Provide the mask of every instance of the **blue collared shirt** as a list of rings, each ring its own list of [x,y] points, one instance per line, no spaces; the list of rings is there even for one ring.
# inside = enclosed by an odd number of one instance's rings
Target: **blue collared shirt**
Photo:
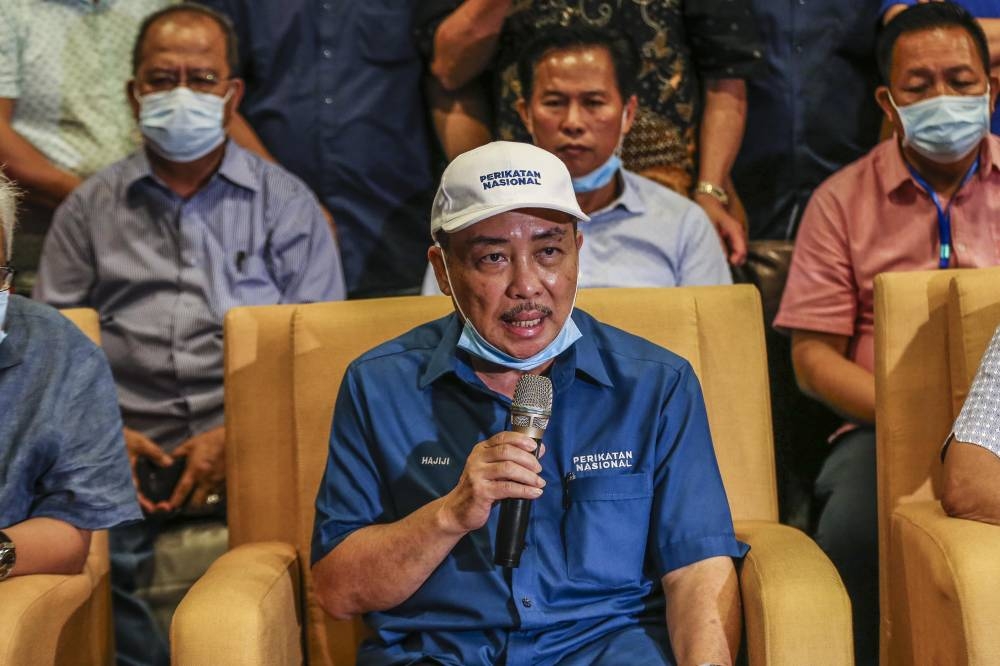
[[[731,174],[748,215],[750,239],[792,239],[812,190],[837,169],[863,155],[876,144],[883,115],[873,96],[879,82],[874,53],[881,0],[751,0],[764,45],[765,73],[747,81],[747,120],[741,149]]]
[[[622,168],[622,191],[619,197],[607,206],[590,214],[590,220],[579,225],[585,241],[580,251],[579,288],[616,287],[663,287],[732,284],[732,277],[717,234],[703,210],[695,203],[655,182]],[[428,295],[440,293],[433,270],[427,267],[421,293]]]
[[[46,517],[64,521],[82,529],[102,529],[141,518],[125,451],[113,380],[103,353],[68,320],[48,306],[11,295],[4,326],[9,336],[0,344],[0,514],[0,529],[31,518]]]
[[[432,171],[433,150],[422,89],[424,70],[412,34],[412,14],[418,0],[284,0],[276,3],[253,0],[198,0],[232,17],[238,36],[240,70],[248,89],[239,109],[274,156],[315,191],[336,221],[348,291],[354,296],[418,289],[430,240],[429,215],[436,183]]]
[[[689,364],[669,351],[601,323],[579,310],[572,315],[584,336],[555,360],[549,374],[554,386],[553,415],[545,435],[547,452],[542,461],[545,492],[534,504],[521,566],[506,573],[491,562],[498,514],[495,509],[486,526],[465,536],[413,595],[395,608],[365,616],[377,638],[362,649],[360,663],[407,663],[406,659],[429,655],[446,663],[491,664],[505,651],[507,664],[550,659],[584,643],[647,618],[663,618],[661,577],[671,571],[712,556],[742,556],[747,548],[735,539],[728,505],[714,454],[700,386]],[[318,493],[312,559],[318,561],[358,528],[397,521],[452,490],[474,445],[507,428],[510,400],[489,390],[476,376],[464,352],[455,351],[461,327],[455,314],[422,326],[363,355],[348,367],[335,408],[328,464]]]
[[[344,284],[336,244],[313,194],[296,177],[229,142],[217,173],[187,201],[179,197],[154,175],[142,150],[90,178],[59,207],[46,240],[34,296],[59,307],[88,306],[100,313],[103,344],[113,369],[125,423],[170,450],[191,436],[222,424],[222,324],[225,313],[233,306],[334,300],[344,298]]]

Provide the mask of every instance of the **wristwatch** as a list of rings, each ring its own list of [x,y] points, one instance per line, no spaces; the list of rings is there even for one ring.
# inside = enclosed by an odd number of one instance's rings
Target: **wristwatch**
[[[729,206],[729,194],[721,187],[713,184],[707,181],[699,181],[696,186],[695,192],[709,195],[717,199],[724,206]]]
[[[11,540],[4,532],[0,531],[0,581],[7,578],[15,565],[16,557],[15,545]]]

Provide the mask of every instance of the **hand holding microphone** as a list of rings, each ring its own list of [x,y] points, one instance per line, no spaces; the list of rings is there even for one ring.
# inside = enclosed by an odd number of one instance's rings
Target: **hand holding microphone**
[[[511,408],[511,430],[531,437],[537,443],[536,456],[541,450],[541,440],[547,427],[551,413],[553,398],[553,390],[551,382],[548,378],[536,375],[522,375],[516,386]],[[529,522],[532,499],[509,498],[502,501],[496,536],[494,555],[495,564],[510,568],[517,567],[523,550],[527,528]]]

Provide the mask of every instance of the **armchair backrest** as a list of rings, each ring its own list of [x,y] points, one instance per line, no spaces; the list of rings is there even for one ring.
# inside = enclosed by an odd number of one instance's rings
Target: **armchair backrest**
[[[453,311],[447,297],[406,297],[303,305],[235,308],[226,318],[226,409],[230,539],[233,546],[256,540],[279,540],[293,543],[299,552],[306,584],[307,651],[310,663],[353,664],[356,644],[364,630],[359,622],[335,622],[326,618],[312,596],[308,562],[316,492],[326,460],[332,410],[346,366],[362,352],[413,327]],[[581,290],[577,305],[604,321],[668,347],[690,361],[703,384],[717,454],[735,519],[777,520],[777,507],[763,326],[758,292],[751,286]]]
[[[99,316],[95,309],[88,308],[72,308],[60,310],[63,315],[71,321],[86,335],[97,345],[101,345],[101,336],[100,331]]]
[[[904,502],[939,499],[941,490],[940,450],[964,401],[980,360],[1000,317],[1000,269],[927,271],[883,274],[875,279],[875,358],[880,590],[882,664],[905,664],[908,658],[903,638],[908,634],[901,627],[908,621],[903,617],[894,617],[895,609],[905,609],[902,582],[895,578],[901,573],[892,571],[891,519],[895,509]]]

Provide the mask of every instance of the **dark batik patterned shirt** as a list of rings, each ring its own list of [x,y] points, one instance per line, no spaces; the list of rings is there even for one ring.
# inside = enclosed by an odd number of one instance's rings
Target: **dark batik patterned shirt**
[[[638,90],[639,114],[623,148],[626,167],[650,176],[687,195],[693,186],[696,163],[697,134],[702,106],[702,79],[748,78],[760,64],[762,55],[757,29],[747,0],[515,0],[502,33],[495,64],[495,129],[497,138],[530,141],[514,106],[521,92],[515,66],[519,52],[535,34],[549,26],[579,24],[612,28],[632,38],[641,58]]]

